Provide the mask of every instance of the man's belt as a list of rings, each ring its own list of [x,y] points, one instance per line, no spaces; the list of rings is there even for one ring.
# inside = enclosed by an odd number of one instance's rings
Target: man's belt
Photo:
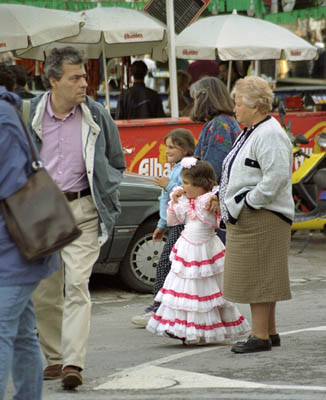
[[[64,192],[64,194],[66,198],[68,201],[72,201],[79,198],[89,195],[91,195],[91,191],[90,188],[87,188],[83,190],[78,192]]]

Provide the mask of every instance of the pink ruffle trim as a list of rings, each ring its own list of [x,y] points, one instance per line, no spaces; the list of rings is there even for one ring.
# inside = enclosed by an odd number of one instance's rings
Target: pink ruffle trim
[[[197,329],[205,330],[206,331],[224,327],[232,327],[241,325],[244,321],[245,320],[243,316],[240,316],[238,320],[234,321],[227,322],[225,321],[221,321],[221,322],[209,325],[203,325],[197,324],[193,322],[188,322],[185,320],[181,320],[177,319],[173,321],[168,320],[164,320],[159,316],[155,313],[152,318],[153,318],[160,323],[164,325],[174,326],[176,324],[182,325],[187,327],[188,328],[193,327]]]
[[[192,300],[196,300],[200,302],[202,302],[212,300],[216,298],[222,297],[223,295],[221,291],[208,296],[203,296],[201,297],[197,295],[192,295],[185,293],[179,293],[173,290],[171,290],[165,289],[164,287],[159,291],[163,294],[167,294],[180,298],[184,298]]]
[[[173,260],[179,261],[180,262],[186,267],[196,266],[199,267],[205,265],[214,264],[216,261],[217,260],[225,256],[225,249],[224,249],[213,257],[211,259],[199,261],[191,261],[189,262],[185,260],[181,257],[177,255],[177,250],[174,246],[171,252],[175,253]]]

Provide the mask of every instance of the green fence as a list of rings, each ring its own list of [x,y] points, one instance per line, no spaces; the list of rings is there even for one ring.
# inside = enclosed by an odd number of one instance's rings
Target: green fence
[[[277,24],[286,24],[295,23],[298,19],[302,19],[313,18],[317,20],[321,19],[326,17],[326,6],[319,6],[321,7],[316,7],[297,10],[294,10],[290,12],[285,12],[273,14],[265,14],[264,19]]]
[[[72,11],[81,11],[86,9],[95,8],[100,2],[103,7],[120,7],[133,8],[138,10],[142,10],[148,1],[137,1],[133,2],[117,1],[103,1],[95,2],[78,0],[80,1],[58,0],[0,0],[0,3],[30,5],[47,8],[62,9]],[[289,12],[283,12],[275,14],[265,14],[266,10],[265,9],[263,0],[254,0],[255,15],[263,15],[263,18],[271,22],[278,24],[286,24],[295,22],[299,19],[305,19],[311,17],[315,19],[321,19],[326,17],[326,7],[324,6],[296,10]],[[208,11],[214,14],[222,12],[231,12],[235,9],[238,11],[246,11],[250,8],[251,0],[210,0],[208,7],[207,6]]]
[[[47,8],[62,9],[73,11],[80,11],[86,9],[93,8],[97,7],[98,2],[87,1],[51,0],[0,0],[0,3],[17,4],[21,4],[30,5]],[[101,1],[102,7],[110,7],[114,6],[119,7],[133,8],[139,10],[143,10],[144,6],[146,5],[147,1],[124,2],[125,1]],[[208,6],[208,10],[213,13],[218,12],[222,12],[226,11],[226,6],[227,0],[211,0]]]

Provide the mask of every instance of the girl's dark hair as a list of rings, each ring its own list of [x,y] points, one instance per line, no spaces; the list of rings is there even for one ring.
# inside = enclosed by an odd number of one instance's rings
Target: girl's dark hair
[[[190,168],[186,168],[182,169],[182,177],[189,180],[193,186],[201,187],[207,191],[212,191],[213,186],[217,184],[216,174],[213,168],[209,162],[201,160],[198,160],[195,166]]]
[[[206,122],[221,114],[227,114],[233,116],[234,103],[224,83],[219,79],[215,77],[204,77],[190,86],[190,94],[194,101],[194,106],[190,115],[191,119],[196,122]]]
[[[177,146],[186,152],[186,156],[191,156],[194,154],[195,146],[195,140],[193,135],[191,131],[186,129],[180,128],[179,128],[172,131],[166,135],[164,139],[164,144],[168,138],[170,138],[173,144]]]

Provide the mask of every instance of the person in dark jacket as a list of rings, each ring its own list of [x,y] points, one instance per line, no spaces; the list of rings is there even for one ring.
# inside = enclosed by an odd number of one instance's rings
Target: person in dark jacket
[[[133,62],[131,69],[131,73],[134,79],[133,87],[120,95],[116,113],[116,119],[130,119],[153,118],[165,117],[165,115],[162,104],[162,100],[157,92],[145,86],[144,80],[148,70],[146,65],[141,59]]]
[[[4,63],[0,63],[0,81],[1,86],[5,87],[9,92],[13,92],[15,87],[16,82],[14,74],[10,66],[9,66]]]
[[[26,261],[9,235],[3,215],[0,208],[0,399],[4,399],[8,379],[11,372],[15,388],[14,399],[25,399],[42,400],[42,382],[43,378],[42,361],[39,342],[35,330],[35,318],[34,309],[31,297],[39,282],[60,267],[60,261],[57,255],[50,256],[33,261]],[[32,172],[32,157],[26,135],[16,109],[20,108],[21,101],[18,96],[6,89],[7,78],[3,69],[0,76],[0,201],[10,196],[22,188],[26,184],[28,177]]]
[[[18,94],[21,99],[29,99],[35,97],[33,93],[29,92],[27,89],[27,83],[28,77],[27,72],[25,67],[21,65],[13,65],[9,67],[15,76],[16,84],[14,90],[15,93]]]

